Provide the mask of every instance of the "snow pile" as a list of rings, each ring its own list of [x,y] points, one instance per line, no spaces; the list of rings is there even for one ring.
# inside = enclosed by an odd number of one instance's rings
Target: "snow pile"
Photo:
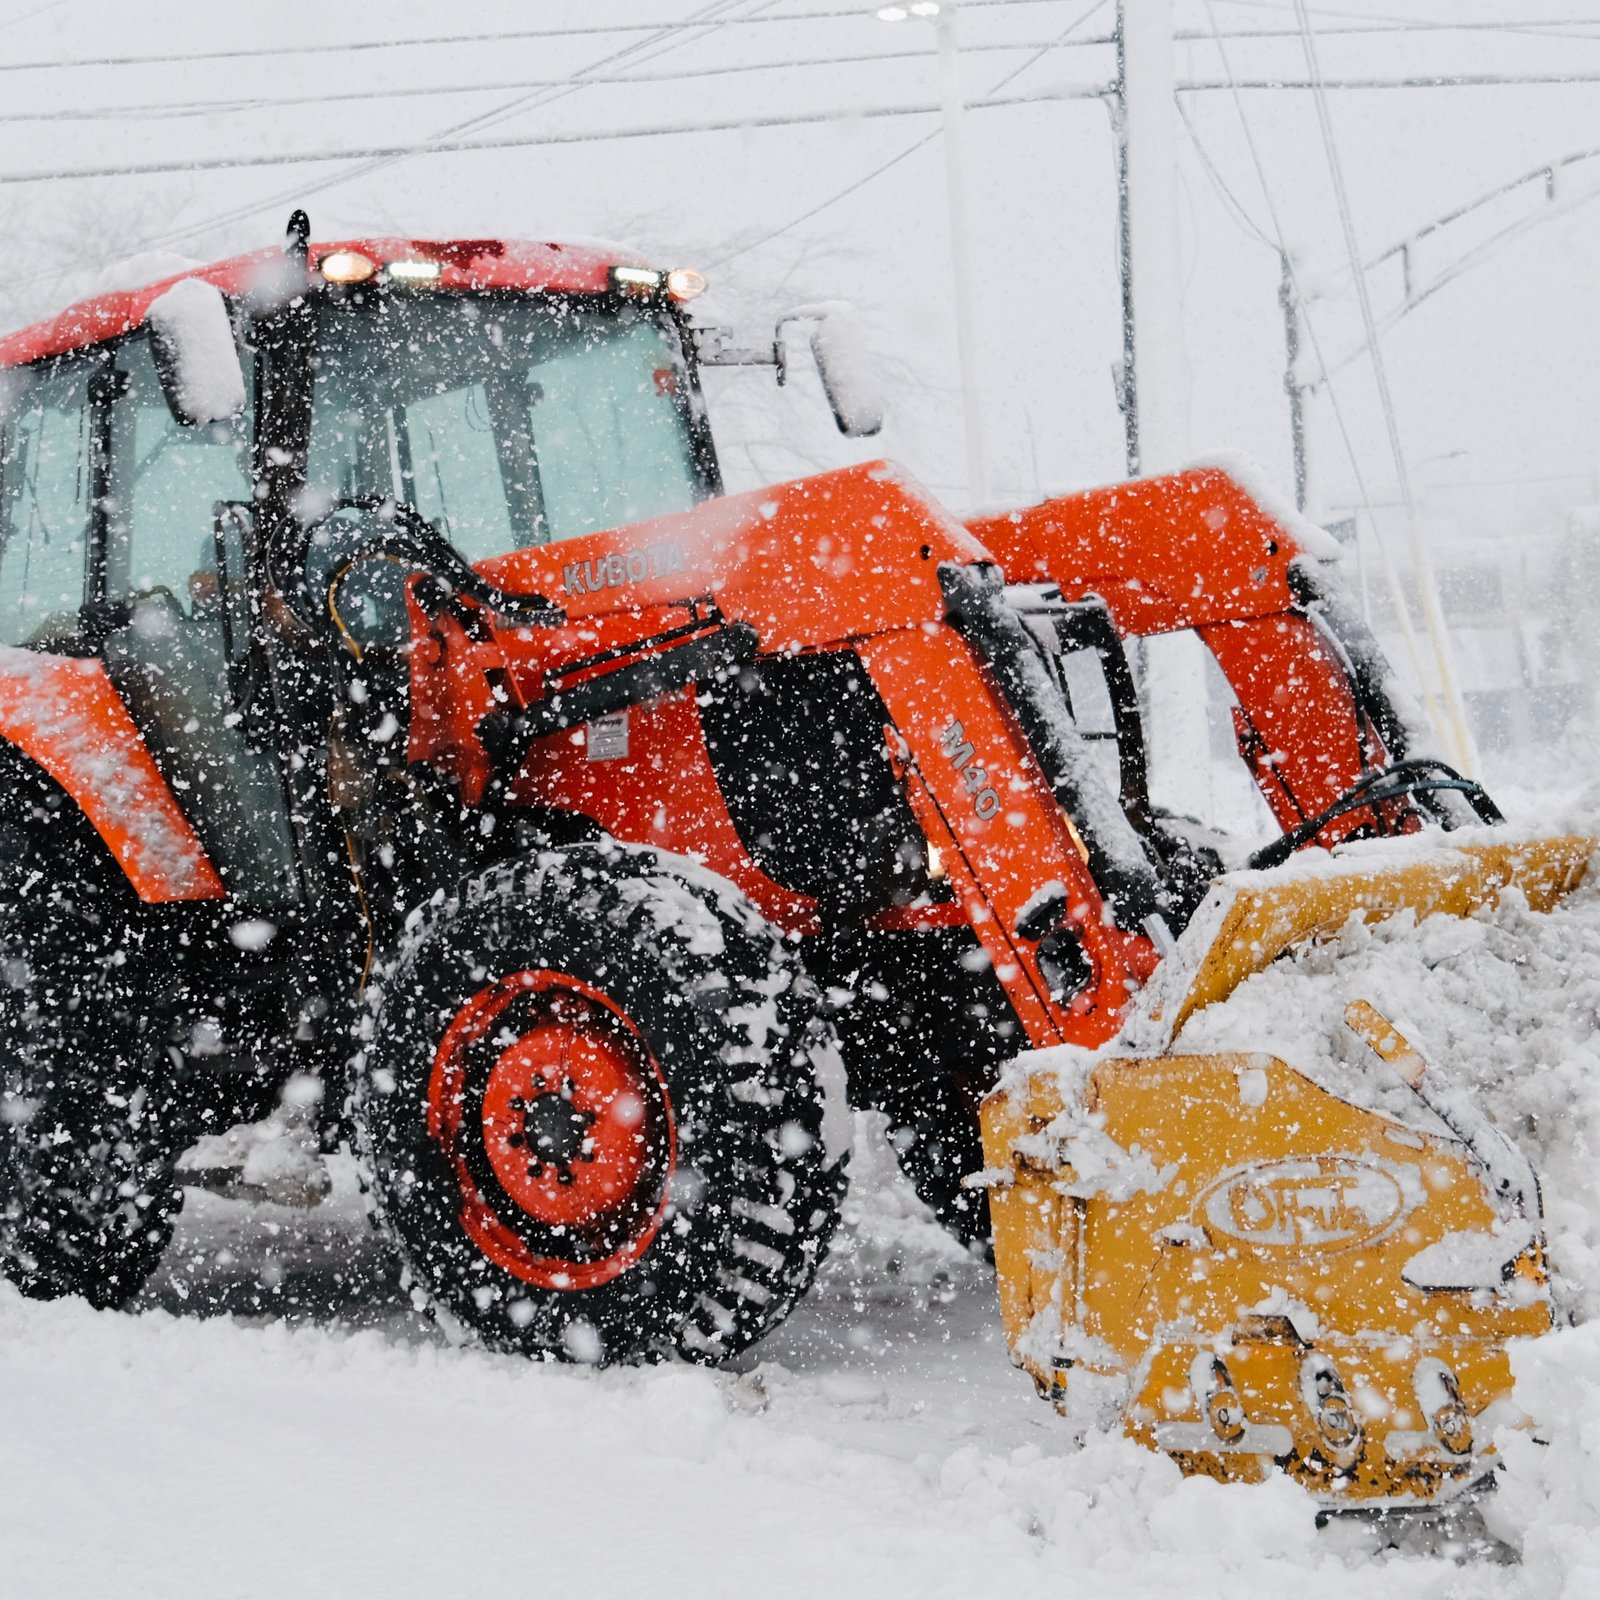
[[[1186,1051],[1249,1049],[1278,1055],[1336,1094],[1408,1121],[1428,1118],[1416,1097],[1354,1041],[1341,1019],[1349,1001],[1364,998],[1385,1015],[1433,1066],[1468,1088],[1483,1111],[1533,1161],[1543,1187],[1557,1309],[1581,1320],[1600,1315],[1600,958],[1600,877],[1594,877],[1550,914],[1534,914],[1516,892],[1469,920],[1437,915],[1418,922],[1410,913],[1370,926],[1353,917],[1336,940],[1303,946],[1246,980],[1227,1000],[1193,1016],[1180,1033],[1176,1048]]]
[[[1536,1434],[1502,1429],[1495,1438],[1506,1469],[1501,1475],[1500,1492],[1489,1500],[1484,1511],[1490,1531],[1520,1549],[1523,1565],[1517,1590],[1547,1600],[1575,1600],[1593,1594],[1600,1569],[1600,1322],[1512,1347],[1518,1402],[1545,1423]]]
[[[1182,1477],[1173,1463],[1114,1433],[1091,1435],[1081,1448],[1006,1361],[990,1270],[943,1235],[898,1175],[878,1117],[860,1117],[842,1236],[815,1289],[742,1373],[673,1367],[595,1370],[534,1363],[449,1346],[416,1313],[380,1237],[367,1226],[349,1162],[337,1161],[334,1194],[309,1213],[191,1194],[167,1263],[139,1315],[96,1313],[80,1302],[30,1303],[0,1284],[0,1380],[9,1399],[0,1453],[0,1570],[31,1600],[114,1592],[134,1599],[490,1593],[526,1578],[531,1549],[548,1584],[581,1586],[599,1600],[651,1592],[731,1600],[840,1593],[937,1600],[1033,1594],[1115,1600],[1292,1592],[1301,1600],[1338,1600],[1371,1589],[1422,1600],[1545,1600],[1588,1593],[1580,1575],[1600,1561],[1600,1324],[1539,1340],[1517,1355],[1530,1406],[1562,1420],[1548,1448],[1521,1437],[1502,1442],[1516,1473],[1493,1507],[1496,1533],[1523,1543],[1521,1570],[1387,1551],[1359,1527],[1316,1531],[1312,1501],[1285,1479],[1249,1489]]]
[[[744,1599],[828,1593],[954,1597],[1054,1592],[1145,1600],[1172,1593],[1223,1594],[1239,1583],[1293,1583],[1309,1596],[1336,1596],[1349,1576],[1316,1542],[1310,1503],[1287,1482],[1248,1496],[1180,1478],[1174,1465],[1117,1437],[1096,1438],[1081,1452],[1056,1453],[1050,1429],[1028,1444],[922,1439],[938,1449],[883,1451],[867,1433],[835,1438],[838,1417],[860,1410],[860,1386],[763,1368],[744,1376],[680,1367],[595,1372],[281,1323],[262,1329],[155,1312],[134,1318],[96,1314],[80,1303],[32,1304],[0,1285],[0,1339],[9,1389],[7,1437],[28,1447],[0,1450],[0,1562],[31,1600],[102,1593],[184,1600],[189,1596],[378,1595],[496,1592],[530,1569],[601,1598],[650,1592]]]

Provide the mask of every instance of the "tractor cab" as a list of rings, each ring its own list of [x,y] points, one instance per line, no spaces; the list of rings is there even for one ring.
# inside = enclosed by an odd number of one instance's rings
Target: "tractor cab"
[[[174,284],[90,302],[0,345],[5,464],[0,510],[0,643],[101,661],[234,900],[258,910],[302,899],[285,774],[298,753],[284,694],[294,692],[297,632],[320,609],[336,570],[398,512],[447,541],[456,566],[693,506],[720,489],[687,327],[667,276],[632,259],[558,245],[371,240],[312,250],[240,258]]]

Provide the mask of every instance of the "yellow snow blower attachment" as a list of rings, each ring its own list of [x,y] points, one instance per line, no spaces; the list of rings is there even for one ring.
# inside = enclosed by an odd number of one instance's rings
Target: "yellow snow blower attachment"
[[[1019,1059],[983,1105],[983,1135],[1003,1317],[1013,1356],[1064,1414],[1083,1424],[1120,1420],[1128,1435],[1173,1457],[1186,1472],[1251,1482],[1281,1468],[1331,1506],[1372,1509],[1444,1500],[1485,1477],[1494,1426],[1511,1418],[1508,1339],[1544,1333],[1550,1318],[1539,1193],[1531,1167],[1460,1089],[1451,1087],[1370,1004],[1349,1003],[1343,1023],[1376,1074],[1398,1074],[1426,1111],[1407,1121],[1352,1103],[1271,1054],[1172,1054],[1181,1024],[1295,944],[1340,930],[1353,913],[1373,922],[1399,913],[1469,915],[1513,887],[1546,912],[1580,882],[1600,840],[1572,836],[1439,847],[1378,840],[1291,867],[1222,877],[1117,1041],[1103,1051],[1045,1050]]]

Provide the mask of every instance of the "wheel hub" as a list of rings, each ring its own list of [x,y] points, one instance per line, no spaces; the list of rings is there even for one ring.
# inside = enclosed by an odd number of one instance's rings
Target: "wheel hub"
[[[596,1115],[573,1104],[574,1086],[569,1078],[558,1090],[535,1095],[526,1100],[520,1095],[511,1096],[509,1108],[522,1115],[522,1132],[509,1134],[506,1141],[511,1148],[526,1150],[529,1156],[528,1177],[539,1180],[547,1169],[554,1172],[557,1182],[568,1187],[575,1181],[574,1162],[593,1163],[596,1153],[587,1133],[596,1121]]]

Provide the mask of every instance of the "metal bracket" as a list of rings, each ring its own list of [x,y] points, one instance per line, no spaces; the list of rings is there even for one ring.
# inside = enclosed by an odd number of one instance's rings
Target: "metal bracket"
[[[692,336],[696,362],[702,367],[724,367],[749,366],[774,368],[777,386],[784,386],[787,374],[786,347],[781,339],[775,339],[770,347],[735,346],[732,342],[732,330],[718,326],[693,329]]]

